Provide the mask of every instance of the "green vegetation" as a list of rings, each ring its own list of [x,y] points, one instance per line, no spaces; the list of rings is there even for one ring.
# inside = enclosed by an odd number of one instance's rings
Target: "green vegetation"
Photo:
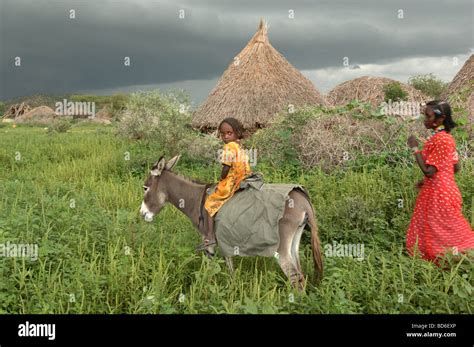
[[[398,82],[393,82],[384,86],[383,90],[384,92],[384,99],[386,102],[393,101],[391,102],[396,102],[403,101],[407,99],[408,95],[402,88],[401,84]]]
[[[236,274],[229,275],[223,259],[210,260],[194,253],[194,248],[201,240],[185,216],[172,206],[166,206],[153,223],[146,223],[138,215],[143,183],[152,164],[163,154],[176,154],[177,149],[184,154],[175,170],[191,178],[203,181],[217,181],[221,168],[213,160],[213,147],[208,147],[209,136],[199,135],[185,125],[186,121],[169,117],[163,112],[154,113],[157,107],[174,116],[187,116],[172,109],[175,102],[152,94],[148,100],[155,103],[143,108],[160,121],[167,120],[166,129],[180,138],[173,142],[160,127],[138,141],[118,134],[127,134],[125,125],[109,126],[81,122],[73,123],[68,132],[48,131],[42,127],[7,124],[0,128],[2,143],[0,150],[0,243],[39,244],[39,258],[35,261],[23,258],[0,258],[0,313],[473,313],[474,266],[467,258],[444,269],[405,254],[404,239],[417,194],[413,184],[421,178],[421,173],[405,153],[405,133],[392,146],[368,157],[362,152],[353,152],[351,159],[326,171],[317,166],[304,169],[304,164],[293,150],[298,133],[308,128],[309,121],[337,113],[344,116],[373,121],[381,116],[356,103],[333,111],[322,108],[303,110],[246,140],[258,150],[258,165],[253,170],[263,172],[266,181],[276,183],[291,182],[303,184],[309,191],[316,211],[322,246],[336,242],[364,245],[364,260],[347,257],[325,257],[325,277],[317,287],[313,283],[313,269],[308,233],[303,235],[301,251],[303,271],[310,277],[304,294],[294,293],[274,258],[235,258]],[[456,179],[464,200],[463,213],[473,223],[474,169],[472,157],[468,157]],[[139,106],[144,96],[135,95],[128,104],[131,117],[141,112]],[[197,148],[187,147],[181,138],[203,141]],[[284,154],[282,158],[266,156],[272,145]],[[176,133],[175,125],[183,134]]]
[[[409,85],[410,85],[424,93],[424,94],[433,98],[434,99],[439,99],[442,93],[445,89],[449,83],[444,82],[432,74],[426,74],[424,75],[419,75],[410,77],[408,81]]]
[[[51,95],[37,94],[29,96],[15,98],[7,100],[0,104],[0,114],[4,114],[1,111],[2,103],[6,111],[9,106],[15,104],[19,104],[23,102],[33,108],[41,106],[47,106],[55,110],[57,101],[62,103],[65,98],[69,102],[94,102],[97,112],[104,108],[110,112],[113,118],[119,118],[121,113],[125,108],[129,98],[129,94],[122,94],[118,93],[110,96],[101,96],[82,94]]]
[[[129,95],[119,93],[109,96],[84,95],[78,94],[71,95],[68,99],[68,101],[77,102],[94,102],[96,105],[96,109],[99,110],[104,107],[108,108],[116,118],[120,112],[124,110],[129,99]]]
[[[47,129],[48,131],[48,133],[54,133],[52,132],[63,133],[69,131],[71,127],[72,123],[70,120],[64,119],[59,119],[54,121],[53,121]]]

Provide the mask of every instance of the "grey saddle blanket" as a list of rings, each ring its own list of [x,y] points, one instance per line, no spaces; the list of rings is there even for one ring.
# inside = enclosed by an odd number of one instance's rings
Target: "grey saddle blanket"
[[[279,221],[283,216],[286,204],[289,199],[289,194],[293,189],[298,189],[308,194],[303,186],[295,184],[265,184],[261,174],[255,173],[241,182],[239,191],[221,207],[215,216],[215,229],[220,253],[224,256],[274,256],[278,248],[279,242]],[[212,193],[216,186],[209,189],[208,193]]]

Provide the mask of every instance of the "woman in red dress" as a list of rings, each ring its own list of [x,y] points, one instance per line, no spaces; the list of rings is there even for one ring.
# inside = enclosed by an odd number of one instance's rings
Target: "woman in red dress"
[[[418,251],[423,259],[439,262],[437,258],[449,253],[455,255],[465,251],[474,249],[474,233],[469,223],[462,215],[462,197],[455,181],[454,174],[460,170],[455,141],[449,131],[457,125],[452,121],[450,105],[446,102],[430,101],[426,106],[424,123],[427,129],[432,129],[433,135],[425,142],[423,150],[418,150],[418,143],[414,136],[408,137],[408,146],[414,151],[417,162],[425,177],[417,185],[420,189],[415,208],[406,237],[406,246],[410,256]]]

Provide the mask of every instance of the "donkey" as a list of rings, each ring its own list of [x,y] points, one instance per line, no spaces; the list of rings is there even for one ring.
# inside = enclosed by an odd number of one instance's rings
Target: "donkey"
[[[206,233],[208,213],[203,209],[203,203],[208,185],[189,180],[171,171],[174,165],[179,161],[180,155],[171,158],[168,162],[162,157],[154,165],[144,184],[144,199],[141,204],[140,213],[146,221],[152,222],[155,215],[159,213],[166,203],[170,203],[183,212],[191,221],[195,227],[200,232],[202,239]],[[279,220],[279,236],[280,240],[277,259],[282,270],[289,279],[293,287],[299,290],[303,290],[305,286],[305,278],[302,272],[299,257],[299,246],[303,230],[308,224],[311,231],[311,244],[316,276],[318,282],[323,276],[323,265],[317,226],[314,210],[307,196],[299,190],[293,190],[288,194],[293,203],[291,208],[286,204],[283,217]],[[226,262],[231,274],[233,271],[232,257],[226,257]]]

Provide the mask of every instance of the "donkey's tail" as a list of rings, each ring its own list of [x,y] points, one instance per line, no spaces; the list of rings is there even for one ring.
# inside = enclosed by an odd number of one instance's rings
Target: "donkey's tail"
[[[308,223],[310,227],[311,233],[311,245],[315,270],[316,280],[318,282],[322,281],[323,275],[323,261],[322,257],[321,248],[315,214],[312,206],[310,202],[311,211],[308,214]]]

